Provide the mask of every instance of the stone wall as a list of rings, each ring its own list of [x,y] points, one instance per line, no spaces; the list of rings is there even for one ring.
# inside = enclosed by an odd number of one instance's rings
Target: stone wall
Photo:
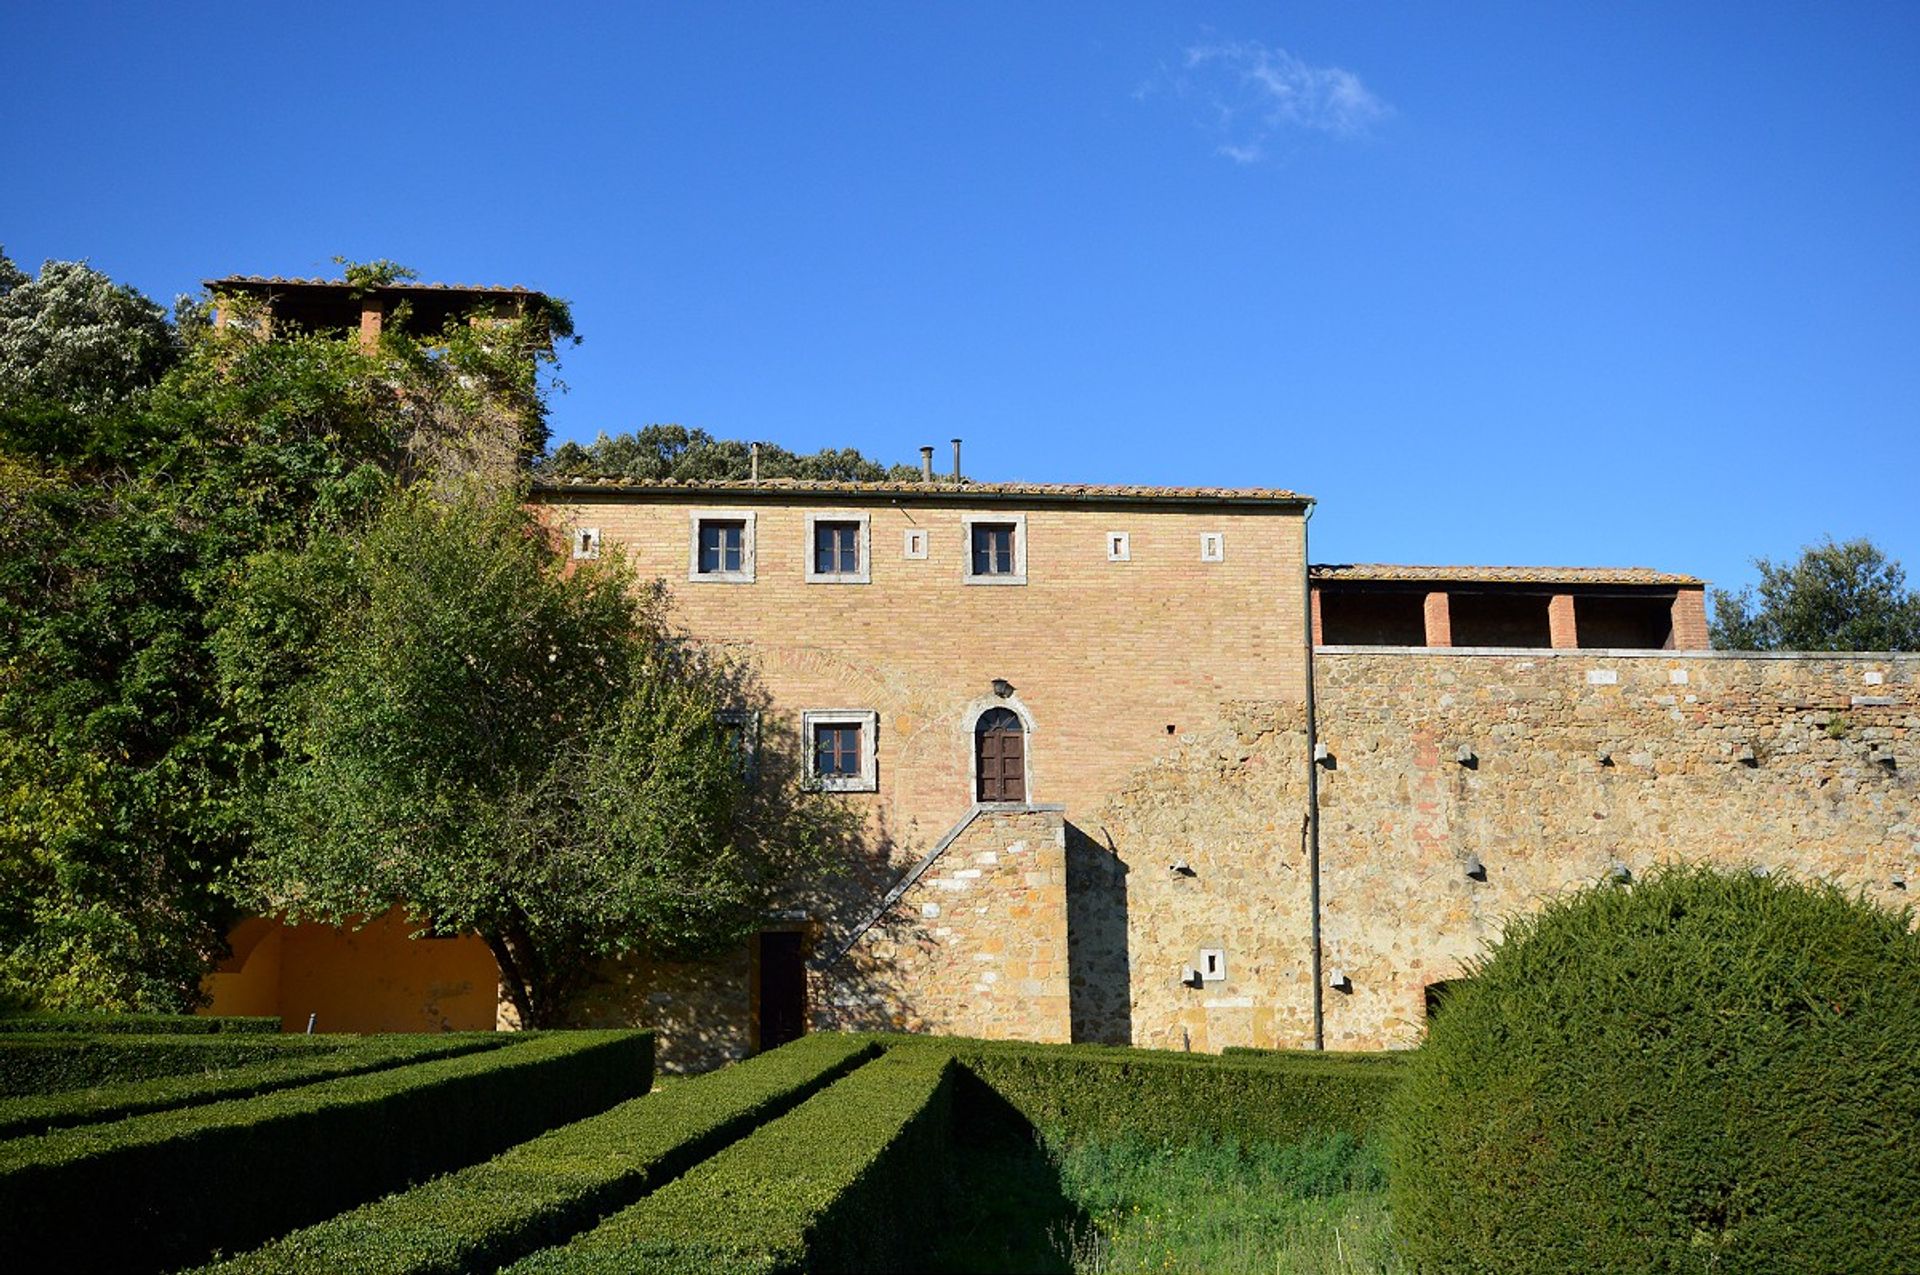
[[[1423,1027],[1425,986],[1453,977],[1501,931],[1505,919],[1553,894],[1599,879],[1617,863],[1639,873],[1664,860],[1683,859],[1827,877],[1892,906],[1908,898],[1894,883],[1920,866],[1920,656],[1773,657],[1703,652],[1612,653],[1524,651],[1386,652],[1324,649],[1315,656],[1318,734],[1332,755],[1319,780],[1325,965],[1351,976],[1352,991],[1327,993],[1326,1030],[1329,1049],[1412,1045]],[[1485,879],[1468,875],[1476,859]]]
[[[1000,1039],[1069,1040],[1066,826],[1059,809],[976,807],[956,834],[871,929],[860,936],[843,958],[816,971],[814,1024],[823,1029],[873,1028]]]

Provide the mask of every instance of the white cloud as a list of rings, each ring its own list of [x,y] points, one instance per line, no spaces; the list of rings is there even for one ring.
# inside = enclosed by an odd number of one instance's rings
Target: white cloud
[[[1204,108],[1198,122],[1215,137],[1216,152],[1240,164],[1253,164],[1266,156],[1271,141],[1285,132],[1319,133],[1339,138],[1361,137],[1392,114],[1392,108],[1367,88],[1358,75],[1338,66],[1312,66],[1285,50],[1252,40],[1195,45],[1186,50],[1179,71],[1163,73],[1160,83],[1145,86],[1137,96],[1145,97],[1161,87]]]

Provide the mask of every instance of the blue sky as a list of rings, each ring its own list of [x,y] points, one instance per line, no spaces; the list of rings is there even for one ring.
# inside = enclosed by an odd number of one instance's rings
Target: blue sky
[[[219,273],[328,274],[334,254],[400,259],[433,280],[525,283],[571,299],[586,343],[568,354],[554,422],[560,439],[668,420],[802,449],[847,444],[892,461],[963,435],[971,474],[983,478],[1289,486],[1318,496],[1318,560],[1648,564],[1744,583],[1753,555],[1790,556],[1822,535],[1871,535],[1920,575],[1920,127],[1920,6],[1435,4],[573,5],[541,15],[524,5],[8,5],[0,24],[9,70],[0,84],[0,241],[18,261],[82,257],[164,301]]]

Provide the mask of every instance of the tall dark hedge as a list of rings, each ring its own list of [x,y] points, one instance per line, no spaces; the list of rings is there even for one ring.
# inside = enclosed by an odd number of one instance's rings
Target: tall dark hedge
[[[1912,1269],[1920,1244],[1920,1002],[1920,945],[1905,915],[1881,910],[1828,885],[1690,867],[1666,869],[1630,886],[1604,884],[1560,900],[1515,925],[1438,1017],[1393,1103],[1389,1159],[1396,1228],[1416,1269],[1439,1271],[1819,1271]]]

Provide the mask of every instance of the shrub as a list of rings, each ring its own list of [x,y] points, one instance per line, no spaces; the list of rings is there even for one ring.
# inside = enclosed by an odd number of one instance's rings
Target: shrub
[[[565,1247],[540,1252],[511,1268],[515,1275],[561,1272],[762,1272],[812,1270],[911,1270],[941,1217],[948,1180],[953,1064],[939,1052],[907,1051],[873,1061]]]
[[[1396,1223],[1415,1265],[1432,1270],[1887,1270],[1909,1268],[1920,1247],[1920,1153],[1920,945],[1905,916],[1880,911],[1831,887],[1699,868],[1670,868],[1629,887],[1604,885],[1550,904],[1534,917],[1518,921],[1436,1020],[1395,1105],[1389,1165]]]
[[[159,1034],[209,1034],[234,1032],[276,1034],[281,1033],[282,1021],[279,1017],[257,1017],[123,1013],[30,1013],[0,1016],[0,1032],[61,1032]]]
[[[563,1123],[600,1111],[651,1087],[652,1035],[634,1032],[562,1032],[527,1036],[497,1050],[302,1086],[243,1100],[216,1103],[0,1143],[0,1252],[21,1269],[168,1269],[208,1257],[216,1247],[245,1247],[344,1210],[406,1183],[479,1160]]]
[[[1037,1044],[904,1035],[874,1036],[890,1049],[933,1050],[949,1054],[992,1092],[989,1097],[970,1084],[961,1093],[971,1115],[990,1119],[981,1106],[1003,1103],[1047,1137],[1066,1141],[1127,1136],[1179,1143],[1220,1140],[1292,1143],[1315,1133],[1342,1131],[1364,1138],[1380,1124],[1386,1100],[1398,1083],[1406,1059],[1400,1055],[1333,1055],[1314,1053],[1220,1056],[1102,1046]]]
[[[230,1275],[303,1270],[348,1275],[419,1275],[493,1269],[546,1245],[558,1244],[788,1110],[878,1052],[871,1044],[848,1036],[812,1035],[746,1062],[674,1086],[547,1134],[488,1161],[353,1210],[208,1270]]]
[[[294,1038],[273,1042],[265,1053],[240,1051],[221,1059],[219,1050],[206,1050],[206,1071],[0,1101],[0,1139],[266,1093],[325,1080],[499,1047],[508,1038],[492,1033]],[[161,1045],[215,1044],[220,1038],[161,1038]],[[308,1046],[289,1046],[293,1040],[316,1042]],[[156,1052],[194,1053],[177,1049]]]
[[[11,1097],[51,1093],[178,1074],[216,1070],[274,1058],[297,1056],[316,1057],[357,1038],[347,1037],[266,1036],[250,1034],[176,1035],[142,1036],[120,1034],[92,1037],[74,1033],[24,1034],[0,1034],[0,1096]]]

